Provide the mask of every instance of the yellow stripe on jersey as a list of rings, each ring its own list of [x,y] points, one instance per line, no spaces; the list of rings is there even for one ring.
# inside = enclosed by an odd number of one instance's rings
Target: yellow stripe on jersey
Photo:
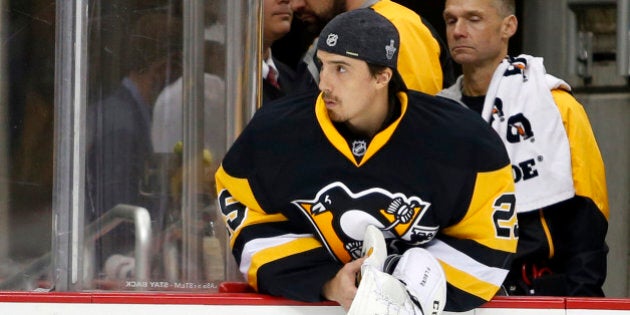
[[[608,198],[603,160],[594,135],[587,115],[582,105],[568,92],[561,90],[553,90],[552,95],[561,115],[568,138],[570,147],[573,179],[576,195],[589,198],[593,201],[607,219],[609,218],[609,211]]]
[[[492,172],[478,173],[475,185],[474,193],[471,200],[469,208],[464,218],[458,223],[452,226],[443,229],[444,234],[460,239],[469,239],[490,248],[513,253],[516,251],[517,239],[514,232],[517,222],[515,209],[508,209],[509,205],[505,204],[497,205],[495,204],[499,198],[507,194],[514,194],[514,185],[511,165],[508,165],[503,168]],[[495,213],[497,211],[506,213],[513,212],[511,219],[504,221],[495,219]],[[498,229],[509,229],[510,233],[510,237],[503,237],[499,236]]]
[[[555,254],[555,249],[552,238],[550,230],[544,215],[544,213],[542,209],[538,210],[540,218],[541,224],[541,225],[545,234],[549,250],[548,258],[553,258]]]
[[[282,214],[267,214],[258,210],[247,208],[246,211],[245,218],[240,226],[234,230],[231,236],[230,242],[230,246],[233,246],[235,241],[238,237],[242,229],[242,228],[258,224],[270,223],[287,221],[287,218]]]
[[[391,124],[386,128],[375,135],[370,143],[365,155],[362,160],[360,165],[364,164],[368,161],[370,157],[377,153],[384,145],[388,143],[391,137],[396,130],[403,116],[404,116],[408,106],[408,98],[407,94],[402,92],[397,94],[400,101],[401,107],[401,113],[399,117]]]
[[[440,262],[445,274],[446,278],[450,284],[465,292],[476,296],[484,300],[488,301],[493,298],[496,293],[499,289],[499,287],[490,283],[482,281],[463,271],[456,269],[440,260]]]
[[[326,137],[333,146],[341,153],[352,163],[358,166],[354,157],[347,143],[341,134],[337,130],[334,126],[328,115],[326,107],[322,97],[321,92],[317,98],[315,110],[316,117]]]
[[[250,208],[261,209],[261,207],[255,197],[252,191],[247,179],[233,177],[228,174],[221,165],[217,171],[215,175],[215,179],[217,183],[217,192],[219,192],[225,187],[230,187],[230,193],[232,197],[239,201],[243,204]]]
[[[230,187],[229,193],[230,193],[235,202],[239,202],[245,206],[246,208],[243,219],[240,225],[232,228],[230,235],[230,246],[232,247],[239,234],[243,227],[250,226],[256,224],[287,221],[287,219],[284,215],[279,213],[275,214],[267,214],[260,206],[255,198],[247,180],[233,177],[226,173],[221,165],[215,176],[218,195],[226,187]],[[224,214],[225,220],[230,220],[230,214]],[[230,228],[231,224],[227,224],[228,228]]]
[[[401,116],[389,126],[374,136],[373,140],[370,143],[365,154],[360,163],[357,163],[351,149],[344,138],[334,126],[328,115],[326,107],[322,97],[321,92],[317,99],[315,112],[318,121],[326,137],[332,145],[352,163],[358,167],[363,165],[387,143],[393,134],[405,113],[407,108],[408,99],[406,93],[400,93],[398,94],[401,104]]]
[[[247,279],[249,284],[258,291],[257,278],[258,269],[269,262],[274,262],[286,257],[304,252],[321,247],[322,245],[319,241],[314,238],[301,238],[282,244],[281,245],[258,251],[252,257]]]

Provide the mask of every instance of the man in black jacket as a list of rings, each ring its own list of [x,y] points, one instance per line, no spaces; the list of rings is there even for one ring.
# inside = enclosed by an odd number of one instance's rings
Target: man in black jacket
[[[294,82],[294,71],[288,66],[272,56],[271,46],[274,42],[287,34],[290,30],[293,14],[289,0],[264,0],[263,17],[263,48],[262,55],[263,59],[262,66],[262,103],[264,104],[268,102],[279,98],[291,91],[293,80]]]

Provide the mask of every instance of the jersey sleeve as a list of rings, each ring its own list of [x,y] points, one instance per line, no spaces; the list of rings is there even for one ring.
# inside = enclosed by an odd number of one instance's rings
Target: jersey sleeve
[[[498,291],[509,271],[512,255],[516,252],[518,234],[515,204],[514,184],[510,164],[497,170],[478,173],[467,211],[463,218],[453,225],[444,228],[431,244],[426,248],[439,259],[444,270],[448,284],[446,310],[456,312],[467,311],[477,307],[490,300]]]
[[[552,96],[559,109],[567,135],[570,147],[573,179],[576,195],[592,200],[607,220],[609,216],[609,207],[604,165],[603,160],[588,118],[583,106],[568,92],[561,90],[552,90]]]
[[[251,188],[248,180],[232,176],[221,166],[215,175],[219,206],[228,230],[230,247],[238,265],[239,270],[250,285],[259,292],[297,300],[313,302],[322,300],[321,291],[323,284],[334,276],[341,267],[325,250],[319,240],[312,234],[307,234],[296,230],[283,214],[267,212],[261,207]]]

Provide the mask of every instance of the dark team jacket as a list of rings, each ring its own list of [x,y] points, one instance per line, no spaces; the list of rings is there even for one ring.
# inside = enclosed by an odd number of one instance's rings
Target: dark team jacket
[[[604,295],[602,287],[607,275],[607,257],[608,249],[606,238],[608,228],[609,208],[604,163],[595,136],[584,107],[567,91],[557,89],[550,92],[561,116],[570,146],[571,158],[571,165],[575,195],[567,200],[533,211],[518,214],[519,226],[519,242],[512,269],[504,285],[510,295],[539,295],[595,297]],[[450,98],[460,101],[479,114],[483,105],[485,97],[463,98],[459,87],[450,87],[451,93],[444,93]]]
[[[349,146],[330,121],[321,97],[297,97],[259,110],[226,155],[216,175],[218,201],[230,235],[230,244],[240,270],[250,285],[260,292],[305,301],[320,301],[322,285],[334,276],[344,264],[359,257],[365,226],[372,224],[381,229],[391,247],[400,253],[411,246],[422,246],[436,256],[443,266],[448,282],[446,310],[463,311],[477,307],[494,296],[508,272],[511,257],[517,245],[512,172],[507,154],[497,134],[476,114],[451,101],[414,92],[399,94],[402,115],[371,140],[361,161],[357,163]]]
[[[295,72],[287,65],[280,61],[275,58],[273,58],[275,64],[279,73],[279,78],[278,82],[280,86],[280,89],[274,86],[266,80],[262,79],[262,100],[263,106],[268,103],[274,100],[281,98],[290,93],[293,89],[293,85],[295,81]]]
[[[606,243],[606,236],[608,228],[609,208],[604,163],[585,109],[570,93],[560,90],[552,90],[552,95],[561,115],[569,142],[571,153],[571,164],[575,193],[572,198],[531,213],[518,214],[518,218],[524,218],[525,228],[521,229],[521,238],[515,258],[519,267],[524,263],[539,263],[547,260],[553,274],[548,277],[540,276],[536,280],[536,275],[532,273],[524,274],[515,270],[517,265],[513,266],[512,274],[516,274],[530,278],[536,295],[598,296],[603,298],[604,294],[602,287],[607,276],[607,259],[608,247]],[[560,279],[561,286],[554,292],[554,286],[549,283],[549,279]],[[584,233],[584,229],[588,229],[588,233]]]

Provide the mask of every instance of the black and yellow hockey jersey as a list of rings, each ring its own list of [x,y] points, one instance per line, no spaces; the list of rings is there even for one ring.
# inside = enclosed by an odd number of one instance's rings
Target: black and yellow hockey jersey
[[[511,257],[517,246],[514,188],[510,163],[502,143],[494,131],[476,114],[453,102],[414,92],[399,94],[402,115],[370,141],[360,162],[355,159],[352,149],[330,121],[323,101],[312,96],[296,97],[259,110],[226,155],[216,175],[218,201],[230,234],[230,244],[240,270],[250,284],[260,292],[305,301],[320,301],[322,285],[334,276],[344,264],[359,257],[365,226],[374,225],[382,230],[392,251],[402,252],[411,246],[422,246],[435,255],[443,266],[448,282],[446,311],[463,311],[477,307],[494,296],[507,274]]]

